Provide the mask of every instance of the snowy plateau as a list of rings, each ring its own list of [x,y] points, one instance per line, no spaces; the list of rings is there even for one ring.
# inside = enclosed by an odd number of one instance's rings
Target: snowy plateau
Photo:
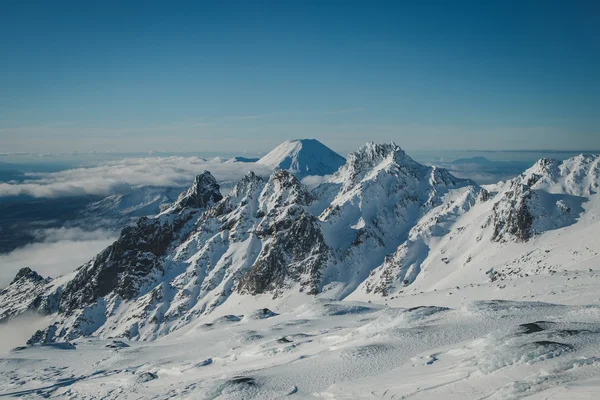
[[[581,155],[562,161],[542,159],[513,179],[486,186],[455,177],[445,169],[417,163],[396,144],[367,144],[344,158],[314,139],[285,142],[255,163],[274,169],[269,178],[249,172],[225,194],[209,170],[200,173],[188,189],[156,216],[140,218],[122,230],[119,239],[71,274],[50,278],[39,275],[33,266],[21,269],[10,285],[0,291],[0,341],[8,341],[8,332],[20,331],[20,345],[0,355],[0,397],[94,399],[594,399],[600,396],[600,155]],[[321,183],[309,189],[301,180],[317,175]]]

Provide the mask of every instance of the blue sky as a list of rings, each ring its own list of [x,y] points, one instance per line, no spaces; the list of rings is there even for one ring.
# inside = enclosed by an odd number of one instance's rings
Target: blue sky
[[[376,2],[343,1],[265,2],[39,2],[3,2],[0,6],[0,151],[228,151],[264,152],[287,138],[315,137],[342,153],[355,148],[367,140],[382,141],[393,140],[410,150],[463,149],[600,149],[600,7],[596,1]]]

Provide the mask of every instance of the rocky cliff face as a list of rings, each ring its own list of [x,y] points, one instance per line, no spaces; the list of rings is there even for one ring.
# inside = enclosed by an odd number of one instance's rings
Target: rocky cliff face
[[[541,159],[531,168],[501,186],[491,214],[487,222],[493,229],[492,241],[500,242],[513,241],[524,242],[539,234],[549,230],[561,228],[573,224],[583,210],[582,204],[587,200],[581,194],[592,193],[597,184],[599,175],[598,158],[579,156],[561,163],[550,159]]]
[[[33,311],[45,313],[53,311],[52,306],[48,301],[44,295],[49,279],[44,278],[28,267],[25,267],[20,270],[8,287],[0,291],[0,322],[28,311]]]
[[[207,171],[205,171],[196,177],[191,187],[186,191],[180,194],[173,206],[173,210],[179,211],[186,208],[204,209],[220,201],[223,197],[220,192],[220,188],[215,178]]]
[[[561,164],[542,160],[531,170],[489,192],[469,180],[459,179],[443,169],[421,165],[410,158],[396,144],[368,144],[349,156],[347,164],[311,192],[290,171],[276,170],[267,181],[250,171],[226,196],[222,196],[215,180],[208,172],[202,173],[174,204],[154,218],[144,218],[122,231],[119,239],[67,279],[47,281],[30,270],[22,270],[11,285],[0,293],[0,321],[29,310],[55,314],[55,324],[32,337],[32,342],[63,340],[94,334],[101,337],[125,337],[138,340],[153,339],[185,326],[199,316],[211,313],[234,296],[261,296],[321,295],[341,299],[356,292],[379,296],[393,294],[412,284],[420,275],[434,243],[449,235],[459,235],[463,227],[456,227],[457,222],[480,204],[492,204],[482,231],[488,231],[492,242],[524,241],[547,230],[571,224],[581,211],[582,197],[576,194],[594,190],[598,171],[597,159],[583,159]],[[460,239],[467,243],[480,241],[483,234]],[[568,185],[569,193],[560,192]],[[582,184],[574,184],[576,176]]]

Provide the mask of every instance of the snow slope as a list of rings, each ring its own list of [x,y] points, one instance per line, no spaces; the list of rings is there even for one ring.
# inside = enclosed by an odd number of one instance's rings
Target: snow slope
[[[551,277],[555,285],[560,283],[570,299],[567,304],[554,304],[544,288],[549,282],[535,277],[533,283],[497,293],[492,283],[471,291],[472,301],[460,308],[448,303],[446,293],[426,298],[414,296],[404,304],[400,300],[387,306],[373,304],[312,300],[296,307],[269,310],[257,309],[244,314],[202,317],[186,328],[153,342],[135,342],[119,339],[80,338],[72,342],[17,349],[0,357],[0,396],[31,398],[180,399],[389,399],[405,398],[426,399],[515,399],[519,398],[594,399],[600,384],[600,309],[596,291],[600,276],[596,273],[582,272],[579,283],[557,276]],[[513,300],[525,286],[547,302]],[[507,300],[478,300],[499,294]],[[438,303],[434,306],[411,307],[422,303]]]
[[[345,163],[345,159],[315,139],[298,139],[284,142],[260,159],[256,163],[268,166],[274,169],[281,169],[289,171],[300,178],[311,175],[328,175],[334,173]]]

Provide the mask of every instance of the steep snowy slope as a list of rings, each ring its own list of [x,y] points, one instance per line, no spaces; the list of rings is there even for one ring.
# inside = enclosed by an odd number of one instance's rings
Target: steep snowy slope
[[[282,169],[293,173],[299,178],[310,175],[328,175],[334,173],[345,163],[345,159],[317,140],[313,139],[300,139],[298,140],[290,140],[281,144],[259,160],[257,163],[268,166],[274,169]]]
[[[323,283],[332,285],[331,289],[333,298],[344,298],[366,279],[373,269],[382,263],[385,257],[408,239],[410,230],[432,209],[444,203],[445,196],[456,191],[467,192],[476,198],[481,189],[473,181],[456,178],[443,169],[424,166],[414,161],[396,144],[379,144],[369,143],[348,156],[348,163],[322,185],[315,189],[315,195],[320,199],[319,206],[326,209],[314,208],[323,224],[326,241],[335,251],[335,257],[323,274]]]
[[[486,282],[525,278],[540,274],[554,274],[573,265],[593,265],[600,250],[596,237],[600,232],[600,198],[595,190],[600,183],[599,166],[600,156],[582,156],[562,161],[543,159],[519,176],[490,188],[483,194],[487,201],[473,202],[461,202],[461,205],[471,204],[466,214],[461,206],[448,209],[452,202],[434,210],[417,224],[411,233],[411,239],[399,247],[397,252],[371,274],[351,299],[365,299],[374,294],[397,295],[442,289],[449,290]],[[448,210],[454,217],[450,226],[444,216]],[[411,272],[415,269],[423,272],[414,280]]]
[[[234,290],[252,295],[268,292],[275,296],[295,285],[308,293],[316,293],[321,266],[327,259],[328,250],[321,237],[316,218],[307,214],[303,209],[313,198],[293,175],[285,171],[276,171],[267,182],[251,172],[243,178],[226,197],[210,206],[221,198],[214,178],[207,173],[197,178],[192,188],[182,194],[175,204],[156,218],[139,220],[136,226],[125,229],[117,242],[79,270],[77,274],[62,290],[57,324],[36,336],[33,341],[51,341],[61,338],[72,338],[93,333],[99,336],[120,336],[139,339],[151,339],[187,324],[201,314],[210,312],[227,300]]]

